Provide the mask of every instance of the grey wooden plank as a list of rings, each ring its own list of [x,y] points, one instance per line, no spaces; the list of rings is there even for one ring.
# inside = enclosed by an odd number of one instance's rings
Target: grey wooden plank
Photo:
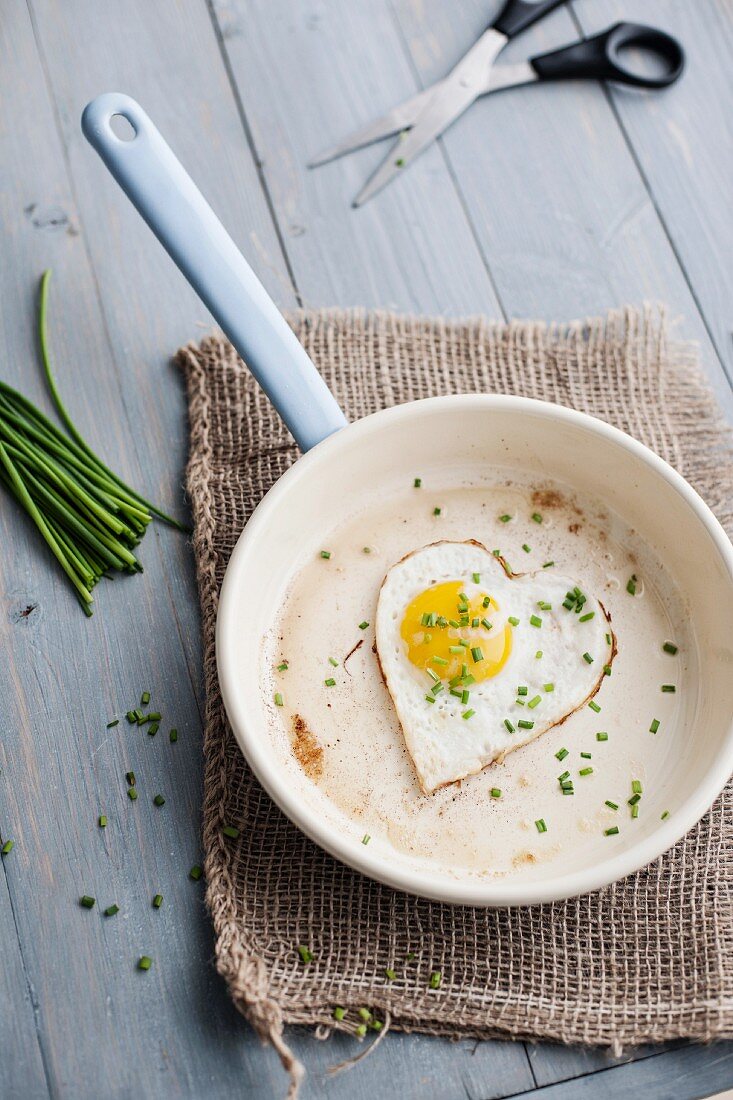
[[[590,83],[566,83],[509,90],[476,103],[441,139],[502,305],[507,314],[555,319],[593,314],[628,301],[665,300],[673,317],[682,316],[676,331],[683,337],[699,341],[705,366],[723,406],[733,416],[733,394],[680,265],[601,85]],[[486,0],[467,0],[459,6],[443,4],[442,0],[393,0],[408,52],[423,84],[444,74],[487,24]],[[578,37],[570,12],[563,7],[507,47],[506,59],[525,57]],[[664,96],[643,96],[643,107],[651,107],[664,119],[671,100]],[[718,64],[722,66],[727,55],[721,48]],[[695,165],[679,168],[694,175]],[[409,172],[392,186],[403,186]]]
[[[621,86],[608,85],[608,93],[645,178],[656,208],[686,274],[719,356],[733,378],[733,348],[730,304],[733,287],[733,227],[728,198],[733,170],[733,133],[730,108],[733,92],[729,62],[733,45],[733,24],[729,6],[720,0],[703,0],[692,6],[684,0],[646,0],[640,18],[675,35],[682,42],[688,58],[684,78],[662,96],[633,94]],[[593,33],[614,19],[629,18],[628,5],[621,0],[586,0],[573,6],[578,24],[586,33]]]
[[[22,868],[13,867],[13,852],[3,859],[3,866],[0,870],[0,938],[3,945],[0,969],[0,1003],[3,1007],[0,1017],[0,1097],[22,1096],[30,1100],[48,1100],[49,1092],[34,1020],[34,1012],[27,975],[23,964],[6,876],[13,877],[22,872]],[[11,838],[11,830],[3,828],[3,840]],[[0,761],[3,754],[0,745]],[[0,794],[0,809],[3,804]]]
[[[351,210],[350,202],[383,154],[382,148],[370,149],[309,172],[305,163],[320,149],[415,91],[415,79],[407,64],[385,0],[372,0],[367,6],[357,0],[304,0],[296,5],[287,0],[211,0],[226,52],[303,300],[308,305],[353,305],[391,307],[404,311],[463,314],[480,312],[500,316],[497,299],[439,148],[431,149],[397,187],[359,211]]]
[[[3,827],[17,839],[8,881],[25,964],[37,1007],[38,1033],[52,1093],[64,1097],[152,1095],[199,1096],[213,1084],[221,1097],[235,1094],[250,1047],[241,1041],[242,1026],[211,966],[213,944],[201,886],[187,880],[187,870],[199,857],[200,775],[199,628],[190,552],[183,537],[163,529],[150,532],[141,549],[145,575],[101,586],[96,616],[86,621],[28,526],[3,497],[0,507],[0,649],[0,713],[5,759],[1,798]],[[91,438],[134,482],[181,513],[180,482],[186,430],[180,385],[165,361],[178,342],[193,334],[200,311],[184,296],[170,265],[156,273],[160,250],[133,215],[125,228],[124,201],[85,146],[89,178],[67,177],[57,121],[72,147],[84,98],[114,85],[184,101],[186,88],[203,117],[222,91],[234,124],[218,163],[198,156],[212,190],[228,191],[230,218],[269,237],[267,254],[277,263],[277,244],[244,140],[233,141],[238,122],[206,10],[199,5],[169,7],[147,18],[144,6],[106,19],[100,5],[67,5],[39,15],[37,26],[62,74],[84,71],[89,85],[60,97],[55,119],[26,8],[8,5],[0,25],[3,65],[0,70],[3,256],[0,291],[3,376],[39,400],[41,389],[33,337],[32,301],[37,275],[49,263],[56,272],[51,324],[60,377],[75,416]],[[109,732],[105,723],[132,703],[146,687],[167,720],[156,740],[122,725]],[[134,768],[142,796],[134,805],[125,796],[124,773]],[[131,29],[115,66],[114,40],[124,21]],[[17,1019],[24,1020],[24,985],[13,983]],[[135,971],[136,959],[145,952],[156,960],[149,975]],[[80,910],[77,897],[85,891],[98,897],[98,909]],[[106,922],[99,910],[115,900],[123,910]],[[156,890],[166,897],[159,913],[149,904]],[[157,75],[169,63],[177,88]],[[170,746],[165,731],[175,723],[180,741]],[[104,833],[95,826],[101,810],[111,819]],[[158,789],[168,798],[161,810],[150,801]],[[106,279],[95,281],[101,258],[107,260]],[[243,197],[238,190],[248,171],[251,188]],[[108,310],[100,310],[98,287]]]
[[[642,1059],[658,1055],[665,1050],[680,1046],[682,1042],[641,1046],[627,1049],[620,1056],[614,1056],[609,1048],[566,1046],[550,1043],[528,1044],[528,1056],[536,1084],[540,1087]]]
[[[733,1042],[724,1042],[711,1045],[690,1045],[640,1060],[518,1095],[536,1097],[540,1100],[614,1100],[622,1096],[643,1095],[646,1100],[700,1100],[733,1086]]]

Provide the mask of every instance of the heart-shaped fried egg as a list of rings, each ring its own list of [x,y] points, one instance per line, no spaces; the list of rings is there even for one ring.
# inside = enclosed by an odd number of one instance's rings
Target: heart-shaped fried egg
[[[502,560],[476,542],[444,542],[429,545],[404,557],[388,571],[380,591],[376,621],[376,642],[380,664],[423,790],[427,793],[476,773],[555,726],[586,703],[600,709],[594,698],[612,663],[616,644],[603,606],[575,580],[547,570],[521,574],[509,573]]]

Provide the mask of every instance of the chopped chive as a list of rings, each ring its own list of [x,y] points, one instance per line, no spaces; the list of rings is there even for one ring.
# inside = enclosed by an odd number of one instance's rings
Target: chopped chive
[[[14,846],[14,840],[8,838],[2,845],[0,849],[0,854],[4,856],[10,853]]]
[[[558,777],[558,782],[562,783],[569,779],[571,773],[567,770]]]
[[[550,693],[554,691],[554,683],[548,683],[543,685],[543,689],[546,693]]]
[[[534,709],[541,701],[541,696],[537,695],[530,700],[527,705],[529,709]]]
[[[386,977],[388,981],[395,981],[397,976],[395,970],[391,968],[385,968],[384,972]]]
[[[311,951],[307,946],[303,945],[299,945],[297,950],[300,957],[302,963],[306,965],[312,961],[314,957]]]
[[[438,517],[441,513],[441,508],[439,507],[434,507],[433,511],[433,515]]]
[[[638,818],[639,814],[639,806],[637,802],[631,808],[631,815],[632,819]]]
[[[467,686],[471,684],[475,683],[475,678],[470,674],[465,674],[467,675],[462,675],[461,680],[462,685]]]
[[[203,872],[202,868],[198,864],[191,867],[189,872],[189,876],[193,881],[197,881],[201,879]]]
[[[128,796],[130,800],[135,801],[138,797],[138,793],[136,787],[130,787],[127,792]]]
[[[535,823],[538,833],[543,833],[547,832],[547,827],[545,822],[543,818],[535,820]]]
[[[632,574],[628,581],[626,586],[626,590],[630,595],[634,596],[636,593],[636,588],[638,577],[634,574]]]
[[[137,720],[136,712],[132,711],[128,711],[125,716],[129,724],[135,724]]]
[[[490,605],[491,601],[491,597],[487,595],[483,597],[482,603],[483,609],[488,609]]]
[[[416,477],[413,484],[415,488],[420,488],[422,484],[422,482],[421,478],[417,477]]]
[[[96,900],[93,896],[83,895],[79,900],[80,906],[89,909],[93,908]]]
[[[363,845],[367,845],[370,842],[371,838],[369,834],[365,833],[363,837],[361,842]]]
[[[173,743],[177,742],[178,736],[178,730],[174,728],[170,730],[169,737],[170,742]]]
[[[529,620],[531,625],[535,627],[542,627],[542,619],[536,615],[532,615]]]
[[[588,664],[592,664],[594,659],[588,652],[584,652],[582,656],[583,656],[583,658]]]
[[[540,525],[543,521],[543,517],[538,513],[536,512],[532,514],[532,520]]]
[[[579,617],[579,622],[584,622],[592,620],[594,618],[595,612],[591,611]]]
[[[565,609],[571,610],[574,606],[574,601],[571,597],[566,597],[562,604]]]
[[[113,904],[104,909],[103,913],[105,917],[110,917],[117,914],[119,911],[119,907],[117,904]]]
[[[154,805],[161,808],[165,803],[165,798],[160,794],[156,794],[153,800]]]
[[[552,609],[552,605],[548,602],[541,599],[538,603],[538,607],[542,610],[548,611]]]
[[[595,702],[595,700],[591,700],[588,705],[590,709],[591,709],[596,713],[600,713],[601,709],[600,705]]]
[[[423,638],[423,644],[429,644],[432,640],[432,634],[428,632],[425,632]]]
[[[107,724],[106,728],[109,729],[116,727],[119,723],[119,719],[115,718]]]
[[[664,652],[672,655],[676,655],[678,651],[678,646],[671,642],[667,641],[663,644],[662,648]]]
[[[569,750],[566,748],[561,748],[555,755],[557,760],[561,761],[565,759],[569,754]]]
[[[589,775],[593,773],[593,767],[591,766],[580,769],[578,774],[583,777]]]
[[[460,694],[461,702],[464,706],[468,704],[470,696],[470,692],[465,688]]]
[[[528,730],[533,728],[535,722],[524,720],[518,720],[517,724],[519,728]]]
[[[462,717],[465,721],[469,719],[475,714],[475,710],[470,709],[462,713]]]
[[[524,685],[517,686],[517,695],[522,696],[528,696],[528,687]]]
[[[632,779],[631,784],[632,793],[639,794],[643,793],[643,790],[641,781],[637,779]]]
[[[342,1021],[346,1014],[346,1009],[337,1005],[333,1010],[332,1014],[334,1019],[338,1021]]]
[[[474,617],[471,621],[471,625],[472,629],[475,629],[479,627],[480,621],[479,617]]]
[[[458,620],[453,619],[449,619],[448,622],[449,625],[454,628],[457,629],[461,626]]]
[[[468,605],[468,597],[466,593],[460,592],[458,596],[458,602],[464,604]]]
[[[596,733],[596,740],[599,742],[604,742],[608,740],[608,733],[604,731],[600,731]]]
[[[149,736],[155,736],[159,730],[160,726],[159,722],[152,722],[148,727],[148,732],[147,730]]]
[[[362,1038],[366,1036],[367,1030],[367,1024],[359,1024],[355,1030],[355,1036]],[[397,167],[402,167],[404,164],[404,160],[400,157],[395,163]]]
[[[618,826],[612,826],[604,831],[604,835],[607,836],[617,835],[620,831]]]
[[[501,798],[502,793],[499,788],[491,788],[490,792],[490,796],[495,799]]]
[[[487,631],[492,629],[492,623],[485,617],[480,620],[481,624]]]
[[[519,625],[520,620],[516,617],[510,616],[508,619],[508,621],[511,625],[515,627]]]
[[[635,793],[627,800],[627,804],[632,807],[640,801],[641,797],[641,793]]]
[[[522,549],[527,553],[531,552],[531,548],[525,543],[526,544],[522,544]]]
[[[669,812],[670,811],[666,810],[662,812],[661,816],[661,820],[666,820],[669,816]]]
[[[543,655],[543,651],[542,650],[538,650],[535,654],[535,659],[541,659]]]
[[[98,827],[102,828],[106,827],[108,823],[107,815],[100,815],[98,819]]]
[[[499,517],[499,518],[501,522],[506,523],[510,521],[512,517],[508,514],[504,514]]]
[[[431,973],[429,981],[429,987],[432,989],[438,989],[441,985],[442,975],[440,971],[435,971]]]
[[[650,732],[654,734],[658,731],[660,725],[660,721],[656,718],[652,720],[650,727]]]
[[[331,552],[326,550],[321,550],[320,552],[320,556],[321,558],[326,560],[330,559],[331,555]]]
[[[440,682],[440,678],[436,672],[428,667],[424,670],[434,683]]]
[[[549,568],[554,566],[555,562],[553,560],[543,563],[543,568]]]
[[[660,686],[663,693],[676,693],[676,686],[671,684],[664,684]]]
[[[134,786],[136,781],[135,778],[135,773],[132,771],[128,771],[125,776],[126,781],[129,786]]]
[[[336,681],[333,677],[329,677],[324,680],[324,684],[329,687],[332,687],[336,685]]]
[[[141,695],[141,701],[140,699],[142,705],[148,705],[150,701],[151,696],[149,691],[143,691]]]
[[[164,900],[162,894],[156,894],[152,900],[152,906],[157,909],[161,907]]]
[[[612,670],[612,666],[610,665],[605,665],[604,664],[603,669],[604,676],[611,676]]]
[[[580,758],[591,759],[593,755],[589,752],[580,752]]]
[[[610,800],[605,800],[605,805],[615,811],[619,810],[619,804],[616,803]]]
[[[430,695],[425,695],[425,700],[429,703],[434,704],[435,700],[434,696]]]
[[[235,826],[231,825],[225,825],[222,829],[222,835],[228,838],[233,839],[238,839],[240,832],[239,828]]]
[[[364,546],[361,551],[366,554],[370,554],[372,552],[372,548],[368,546]]]
[[[612,643],[612,637],[610,633],[606,633],[605,636],[606,644],[610,646]]]
[[[481,647],[476,646],[471,648],[471,653],[474,663],[478,663],[484,660],[483,653]]]
[[[462,654],[464,651],[464,647],[460,645],[449,646],[449,652],[453,654]]]
[[[475,571],[472,575],[472,579],[475,584],[480,584],[480,574],[476,572]]]
[[[369,622],[365,620],[359,624],[359,628],[360,630],[364,630],[369,627]]]
[[[276,706],[281,707],[284,705],[283,695],[277,691],[274,696],[274,702]]]
[[[140,957],[137,965],[139,970],[143,971],[147,971],[151,968],[152,964],[152,959],[146,955]]]
[[[283,671],[287,671],[289,666],[287,661],[283,661],[277,666],[277,670],[282,672]]]
[[[433,655],[430,659],[435,664],[439,666],[446,666],[450,663],[448,660],[437,655]]]
[[[431,689],[432,694],[435,695],[439,694],[443,689],[443,684],[439,681],[434,683]]]
[[[334,667],[338,667],[339,663],[334,657],[330,657],[328,658],[329,664],[330,664]]]
[[[508,732],[511,733],[515,732],[515,728],[508,718],[504,720],[504,725]]]

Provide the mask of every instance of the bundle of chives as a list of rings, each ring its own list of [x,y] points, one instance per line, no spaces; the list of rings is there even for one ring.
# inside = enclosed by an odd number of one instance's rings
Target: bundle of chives
[[[54,405],[68,433],[63,432],[25,397],[0,380],[0,481],[31,518],[70,582],[85,613],[91,616],[93,599],[91,591],[101,577],[115,570],[131,573],[143,571],[133,551],[154,516],[181,530],[187,530],[128,486],[97,457],[78,432],[62,402],[51,367],[46,322],[50,270],[45,272],[41,281],[38,322],[43,369]]]

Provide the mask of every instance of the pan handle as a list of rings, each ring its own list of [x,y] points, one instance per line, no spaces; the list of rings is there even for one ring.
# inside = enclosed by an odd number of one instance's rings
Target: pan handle
[[[143,109],[135,100],[121,93],[105,93],[89,103],[82,114],[82,132],[213,315],[268,396],[303,451],[307,450],[348,423],[314,364],[212,210]],[[128,141],[116,136],[110,122],[117,114],[127,120],[135,134]]]

